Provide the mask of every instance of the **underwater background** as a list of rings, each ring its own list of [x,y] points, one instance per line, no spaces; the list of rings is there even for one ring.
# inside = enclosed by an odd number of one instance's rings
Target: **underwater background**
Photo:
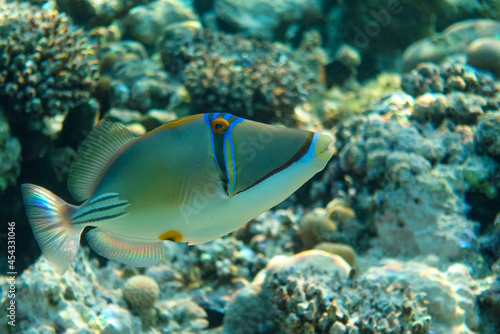
[[[56,0],[0,1],[0,260],[1,333],[242,333],[327,333],[331,334],[412,333],[500,333],[500,21],[500,0],[471,0]],[[325,169],[284,202],[229,235],[206,244],[192,246],[171,242],[165,243],[166,255],[159,265],[144,269],[109,261],[89,250],[84,237],[77,260],[63,277],[56,274],[42,256],[25,216],[19,184],[33,182],[72,202],[65,184],[79,145],[100,118],[118,122],[140,135],[178,117],[207,112],[227,112],[256,121],[331,134],[335,154]],[[15,239],[15,253],[7,246]]]

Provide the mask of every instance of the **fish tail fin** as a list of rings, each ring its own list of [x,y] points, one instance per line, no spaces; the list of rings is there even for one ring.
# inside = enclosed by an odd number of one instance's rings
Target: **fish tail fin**
[[[81,234],[86,225],[73,225],[71,222],[71,216],[78,208],[67,203],[46,189],[32,184],[22,184],[21,188],[27,215],[29,221],[36,240],[40,247],[43,254],[57,273],[61,275],[69,269],[78,252]]]

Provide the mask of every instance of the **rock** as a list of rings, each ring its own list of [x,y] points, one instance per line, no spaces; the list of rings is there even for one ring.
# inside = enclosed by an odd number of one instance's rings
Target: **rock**
[[[216,13],[223,27],[227,27],[227,30],[241,32],[246,35],[272,37],[276,34],[278,29],[282,28],[294,23],[304,24],[308,24],[319,21],[323,16],[322,8],[323,0],[278,0],[274,1],[264,0],[250,0],[246,1],[230,0],[216,0],[214,5]]]
[[[108,305],[103,311],[100,316],[100,319],[102,323],[101,327],[103,327],[102,334],[129,334],[136,333],[138,329],[138,323],[132,319],[130,312],[115,305]]]
[[[496,38],[480,38],[470,43],[467,47],[467,60],[468,64],[481,69],[489,70],[498,77],[500,77],[500,41]]]
[[[69,1],[65,0],[56,0],[58,7],[72,17],[76,23],[89,27],[102,26],[108,25],[115,19],[125,14],[132,7],[151,1],[152,0],[109,0],[105,1],[97,0],[73,0]]]
[[[188,7],[184,1],[176,0],[157,0],[148,4],[134,7],[128,13],[123,20],[125,31],[125,37],[139,41],[149,47],[154,46],[157,40],[168,25],[179,22],[198,19],[192,8]]]
[[[418,41],[407,47],[403,55],[403,63],[402,68],[403,72],[407,72],[415,68],[420,63],[427,62],[440,63],[444,61],[447,57],[458,54],[465,54],[467,48],[469,44],[478,39],[485,37],[495,37],[500,31],[500,24],[498,21],[485,19],[472,19],[456,23],[450,26],[442,32]]]

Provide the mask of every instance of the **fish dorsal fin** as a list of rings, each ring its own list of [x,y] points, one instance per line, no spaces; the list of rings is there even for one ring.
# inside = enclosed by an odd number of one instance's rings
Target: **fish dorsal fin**
[[[95,127],[81,145],[78,151],[78,156],[71,166],[68,178],[68,190],[76,201],[83,201],[87,199],[92,195],[104,169],[116,153],[127,143],[135,137],[128,129],[116,123],[102,121]]]

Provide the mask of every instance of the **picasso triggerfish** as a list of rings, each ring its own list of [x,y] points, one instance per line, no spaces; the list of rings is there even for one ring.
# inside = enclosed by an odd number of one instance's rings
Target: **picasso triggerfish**
[[[99,254],[107,258],[140,267],[147,267],[160,262],[164,250],[163,241],[167,240],[197,244],[211,241],[237,229],[261,213],[280,203],[318,172],[322,170],[333,154],[329,146],[332,140],[329,136],[314,132],[268,125],[248,120],[226,113],[213,113],[196,115],[178,119],[138,137],[121,125],[105,121],[98,124],[81,145],[78,158],[72,164],[68,178],[68,189],[75,200],[83,204],[77,206],[69,204],[44,188],[30,184],[22,184],[22,190],[26,211],[35,237],[44,255],[55,270],[61,275],[68,269],[78,252],[81,234],[86,227],[93,227],[86,234],[89,246]]]

